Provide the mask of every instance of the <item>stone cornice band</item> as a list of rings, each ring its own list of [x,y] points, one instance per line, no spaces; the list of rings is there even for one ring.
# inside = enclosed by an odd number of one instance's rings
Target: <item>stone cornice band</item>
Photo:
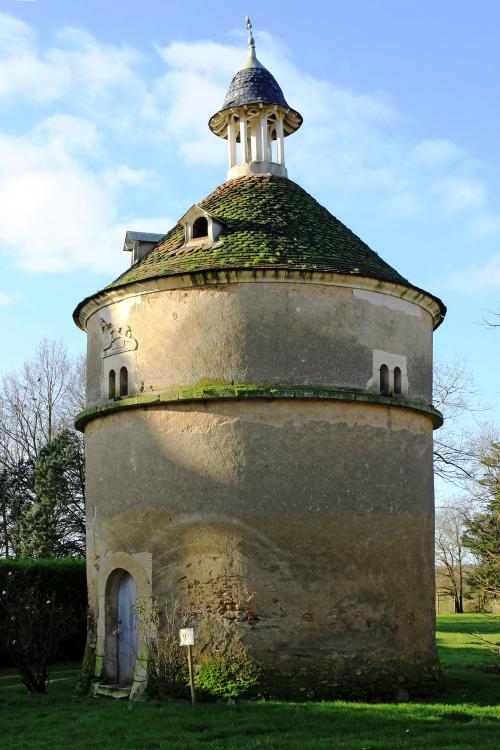
[[[175,289],[181,289],[220,284],[264,282],[269,283],[302,283],[344,287],[383,293],[413,303],[431,315],[434,328],[438,328],[444,317],[444,310],[438,300],[422,290],[408,285],[362,276],[356,276],[326,272],[274,268],[235,269],[217,269],[155,277],[107,288],[82,300],[73,313],[74,321],[82,330],[86,329],[88,319],[96,312],[106,306],[130,297]]]
[[[271,386],[243,384],[239,385],[219,385],[180,387],[155,395],[142,395],[111,401],[101,405],[91,407],[75,416],[75,427],[82,432],[86,424],[93,419],[128,409],[152,407],[179,402],[236,399],[299,399],[328,400],[352,403],[361,403],[412,410],[427,416],[432,420],[433,429],[439,428],[444,423],[441,413],[425,401],[397,396],[384,396],[378,393],[359,391],[321,386]]]

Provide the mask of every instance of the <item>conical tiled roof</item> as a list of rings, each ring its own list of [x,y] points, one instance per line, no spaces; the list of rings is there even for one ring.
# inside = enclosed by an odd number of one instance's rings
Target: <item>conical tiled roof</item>
[[[371,249],[357,236],[297,184],[285,178],[268,175],[253,175],[231,180],[221,185],[198,205],[224,224],[218,240],[210,246],[205,243],[184,245],[184,227],[179,223],[142,259],[113,282],[113,286],[157,276],[216,269],[247,268],[279,268],[342,273],[375,278],[409,285],[408,281]]]
[[[222,230],[216,241],[211,243],[204,238],[186,245],[184,226],[178,222],[146,255],[117,278],[107,289],[122,287],[128,284],[154,278],[189,273],[258,269],[335,273],[390,282],[408,287],[434,300],[442,313],[435,323],[440,323],[447,309],[439,299],[411,284],[348,228],[297,184],[285,178],[267,175],[246,176],[228,181],[217,188],[198,205],[222,224]],[[79,311],[93,295],[80,302],[73,316],[78,320]]]

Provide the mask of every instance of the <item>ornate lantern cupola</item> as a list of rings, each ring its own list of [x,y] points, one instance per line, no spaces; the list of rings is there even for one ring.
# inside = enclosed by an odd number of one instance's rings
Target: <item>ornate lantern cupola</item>
[[[257,60],[251,22],[247,16],[246,23],[248,33],[249,55],[247,62],[235,76],[231,82],[222,108],[209,119],[209,126],[213,133],[220,137],[228,140],[229,162],[228,179],[247,175],[267,173],[273,175],[287,177],[284,155],[284,137],[296,131],[302,125],[302,116],[288,106],[281,89],[273,75]]]

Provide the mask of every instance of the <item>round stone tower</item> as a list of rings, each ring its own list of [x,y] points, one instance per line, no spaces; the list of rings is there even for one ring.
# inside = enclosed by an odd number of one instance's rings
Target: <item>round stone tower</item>
[[[97,623],[96,674],[138,690],[145,675],[132,617],[127,620],[131,601],[179,598],[196,622],[214,619],[230,631],[237,628],[253,657],[264,665],[269,693],[292,696],[381,695],[420,689],[435,677],[433,541],[434,515],[432,433],[442,419],[431,403],[433,329],[440,324],[446,311],[439,299],[411,284],[286,175],[283,140],[300,126],[303,118],[288,105],[274,77],[257,61],[250,27],[250,59],[233,80],[222,109],[209,120],[212,131],[229,142],[229,180],[188,210],[165,236],[128,232],[124,248],[132,252],[132,266],[109,286],[79,303],[73,318],[88,335],[87,409],[76,420],[85,435],[87,462],[87,551],[89,597]]]

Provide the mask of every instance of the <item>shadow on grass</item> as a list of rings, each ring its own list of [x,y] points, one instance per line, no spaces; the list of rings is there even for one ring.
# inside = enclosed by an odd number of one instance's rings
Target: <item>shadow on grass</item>
[[[54,665],[53,678],[48,695],[28,696],[11,672],[0,683],[0,735],[8,750],[106,750],[113,748],[128,750],[334,750],[466,750],[498,750],[500,730],[500,676],[482,672],[481,668],[489,662],[489,653],[471,637],[477,631],[492,634],[499,630],[500,618],[485,618],[481,615],[440,617],[438,624],[439,652],[444,674],[442,691],[425,702],[401,704],[372,704],[337,702],[309,703],[277,703],[199,704],[194,708],[183,702],[151,702],[135,703],[75,697],[76,665]]]
[[[7,746],[13,750],[41,750],[50,747],[56,750],[106,750],[111,747],[123,750],[348,750],[436,750],[474,749],[497,750],[500,715],[498,710],[467,705],[411,704],[363,704],[340,702],[306,703],[277,703],[199,704],[194,709],[185,702],[154,702],[134,703],[73,697],[74,677],[71,673],[65,680],[52,685],[50,693],[44,696],[8,695],[0,689],[0,699],[4,705],[0,717],[0,733]]]
[[[436,628],[438,639],[440,633],[469,633],[480,632],[486,634],[492,634],[500,632],[500,616],[495,615],[475,614],[457,614],[452,615],[441,615],[437,617]]]
[[[440,688],[436,698],[441,702],[451,703],[460,702],[469,702],[479,706],[495,706],[500,704],[500,675],[489,669],[495,665],[494,657],[483,648],[479,647],[472,639],[468,638],[463,642],[467,645],[455,647],[447,645],[439,645],[438,650],[442,672]]]

